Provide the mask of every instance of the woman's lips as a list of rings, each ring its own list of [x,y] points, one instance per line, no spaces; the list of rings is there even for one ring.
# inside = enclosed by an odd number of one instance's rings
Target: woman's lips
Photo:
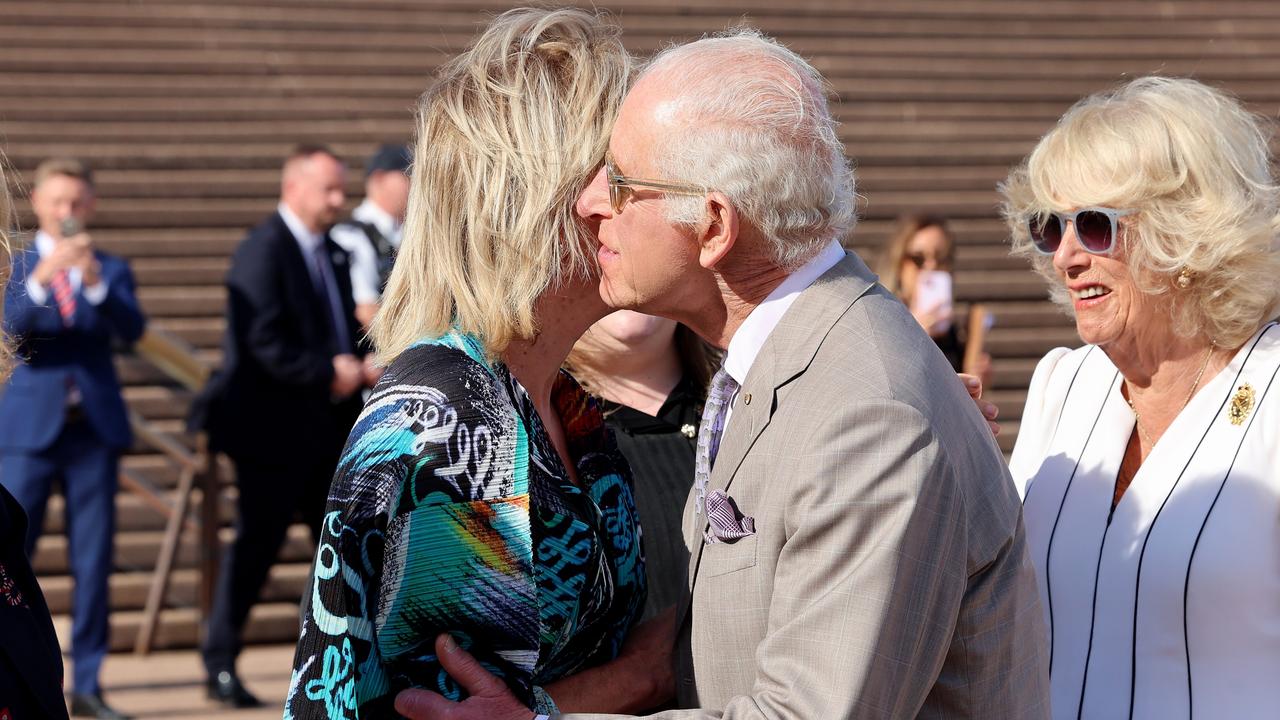
[[[1070,289],[1070,293],[1072,297],[1076,309],[1086,309],[1094,307],[1106,301],[1110,296],[1112,292],[1110,288],[1102,285],[1093,284]]]

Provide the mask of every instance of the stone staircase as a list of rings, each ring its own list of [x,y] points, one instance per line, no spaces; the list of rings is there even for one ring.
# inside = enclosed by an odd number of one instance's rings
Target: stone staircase
[[[53,155],[79,155],[97,167],[101,201],[93,230],[103,248],[130,258],[152,326],[184,339],[203,361],[217,365],[225,299],[221,283],[231,251],[247,229],[275,207],[280,159],[297,142],[325,142],[357,168],[376,144],[409,140],[412,107],[436,66],[464,47],[488,17],[510,6],[496,0],[226,0],[215,2],[157,0],[0,2],[0,143],[23,184],[40,159]],[[1037,359],[1051,347],[1079,343],[1069,321],[1047,304],[1045,288],[1022,261],[1007,257],[994,186],[1075,99],[1130,77],[1151,73],[1192,75],[1225,87],[1274,116],[1280,94],[1280,4],[1263,0],[1187,1],[837,0],[627,0],[602,4],[623,24],[627,45],[638,54],[745,22],[777,37],[809,58],[831,80],[849,154],[856,160],[863,221],[849,243],[870,260],[901,212],[928,211],[950,217],[959,241],[956,287],[959,301],[985,303],[997,320],[987,340],[997,368],[990,394],[1003,408],[1001,445],[1011,449],[1028,381]],[[132,648],[165,522],[139,495],[121,491],[113,589],[112,646]],[[297,605],[312,553],[304,527],[295,527],[249,626],[250,641],[291,641],[296,637]],[[179,437],[190,393],[141,357],[129,355],[118,360],[129,404],[159,430]],[[190,647],[197,635],[197,532],[185,532],[155,645]],[[60,501],[55,500],[34,561],[55,615],[66,615],[70,602]],[[164,458],[141,444],[123,460],[126,471],[171,491],[178,475]],[[219,516],[229,522],[235,489],[225,486]],[[361,194],[359,172],[354,172],[348,189],[354,202]]]

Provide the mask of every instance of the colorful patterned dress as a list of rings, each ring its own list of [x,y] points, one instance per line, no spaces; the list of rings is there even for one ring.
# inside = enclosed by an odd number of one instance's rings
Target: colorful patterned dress
[[[423,687],[460,700],[464,692],[442,671],[433,649],[437,634],[448,631],[537,712],[555,712],[541,686],[614,657],[645,604],[645,573],[629,470],[595,404],[567,374],[558,381],[552,395],[577,469],[578,485],[571,482],[527,394],[503,364],[486,361],[479,343],[467,336],[453,334],[412,347],[391,365],[369,400],[348,441],[333,482],[309,591],[303,602],[303,622],[284,718],[347,718],[398,717],[391,708],[396,692],[409,687]]]

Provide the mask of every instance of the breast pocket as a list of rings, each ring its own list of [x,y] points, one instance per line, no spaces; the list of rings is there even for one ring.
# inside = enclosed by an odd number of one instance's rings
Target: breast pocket
[[[701,577],[715,577],[741,571],[755,567],[757,563],[757,535],[751,535],[730,543],[720,543],[705,545],[698,571]]]

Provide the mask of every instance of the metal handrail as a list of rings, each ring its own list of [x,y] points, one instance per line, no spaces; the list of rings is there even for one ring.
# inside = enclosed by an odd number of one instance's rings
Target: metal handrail
[[[134,346],[135,351],[191,391],[199,391],[207,382],[212,372],[212,368],[195,354],[195,349],[179,337],[165,331],[153,328],[149,328]]]
[[[149,591],[145,610],[135,643],[135,654],[147,654],[151,650],[183,529],[190,528],[200,531],[201,615],[206,616],[212,600],[213,582],[217,572],[217,540],[219,484],[216,459],[207,447],[207,440],[201,432],[195,438],[196,452],[192,452],[135,411],[130,411],[129,420],[135,436],[144,444],[158,451],[180,470],[179,484],[172,501],[150,482],[122,473],[125,487],[140,495],[145,502],[167,517],[166,529]],[[135,345],[135,352],[192,392],[199,392],[208,381],[213,369],[195,354],[194,348],[177,336],[150,327]],[[202,520],[193,522],[187,519],[193,489],[198,486],[202,494]]]

